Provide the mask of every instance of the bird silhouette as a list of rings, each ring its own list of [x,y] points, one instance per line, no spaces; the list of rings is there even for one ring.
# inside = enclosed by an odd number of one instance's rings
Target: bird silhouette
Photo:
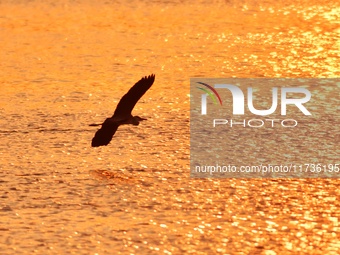
[[[153,74],[144,77],[140,80],[122,97],[117,106],[112,117],[106,119],[103,123],[99,124],[90,124],[90,126],[102,126],[95,134],[92,140],[91,146],[94,147],[105,146],[109,144],[112,138],[120,125],[128,124],[137,125],[142,121],[147,119],[136,116],[132,116],[131,112],[136,104],[139,100],[152,85],[155,79],[155,75]]]

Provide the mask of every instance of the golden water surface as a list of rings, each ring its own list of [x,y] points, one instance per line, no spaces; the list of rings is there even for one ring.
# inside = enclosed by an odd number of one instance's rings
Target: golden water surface
[[[1,254],[295,254],[340,254],[339,197],[339,181],[335,179],[191,179],[189,167],[189,77],[340,77],[339,49],[340,45],[340,6],[338,1],[257,1],[253,0],[235,1],[89,1],[36,1],[0,0],[0,244]],[[96,129],[87,125],[100,122],[111,115],[121,96],[140,78],[151,73],[156,73],[156,82],[135,107],[134,113],[149,119],[138,126],[120,127],[109,146],[91,148],[90,143]],[[339,88],[334,89],[334,111],[339,110]],[[327,138],[339,142],[339,133],[332,131]],[[340,119],[334,119],[334,128]]]

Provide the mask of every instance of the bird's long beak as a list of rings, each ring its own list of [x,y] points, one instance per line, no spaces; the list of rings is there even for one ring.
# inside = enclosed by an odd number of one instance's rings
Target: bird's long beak
[[[89,126],[101,126],[103,124],[89,124]]]

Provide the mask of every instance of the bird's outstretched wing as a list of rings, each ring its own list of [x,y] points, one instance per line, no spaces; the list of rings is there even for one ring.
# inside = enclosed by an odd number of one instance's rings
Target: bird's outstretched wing
[[[119,126],[117,123],[110,121],[110,119],[106,119],[102,126],[95,134],[95,135],[92,140],[91,146],[93,147],[97,147],[109,144],[112,139],[112,138]]]
[[[132,111],[134,107],[138,101],[152,85],[153,84],[155,79],[155,74],[150,74],[152,75],[146,76],[144,77],[135,84],[121,99],[118,104],[112,117],[119,117],[126,118],[130,116]]]

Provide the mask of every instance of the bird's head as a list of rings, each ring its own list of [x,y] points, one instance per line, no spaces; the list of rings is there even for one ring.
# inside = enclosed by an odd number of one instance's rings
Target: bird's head
[[[135,116],[133,117],[139,121],[147,120],[148,119],[137,116]]]
[[[137,116],[133,116],[133,125],[139,125],[139,121],[140,122],[144,120],[146,120],[148,119]]]

